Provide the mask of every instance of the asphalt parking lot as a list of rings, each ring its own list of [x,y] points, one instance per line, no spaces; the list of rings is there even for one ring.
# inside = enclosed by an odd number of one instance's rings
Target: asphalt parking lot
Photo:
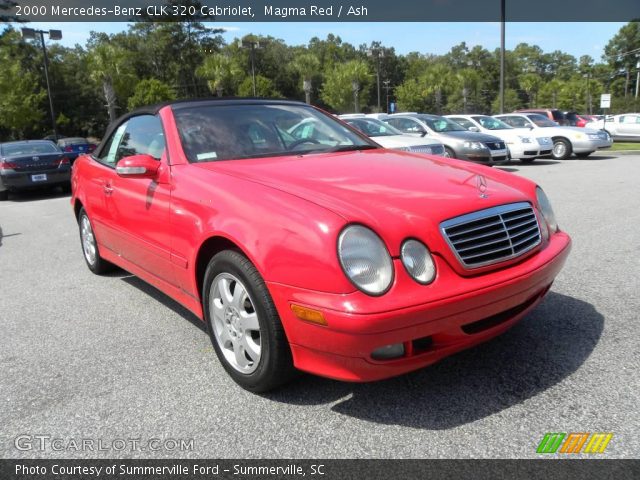
[[[253,395],[236,386],[219,365],[208,338],[195,317],[163,294],[122,270],[102,278],[91,274],[85,265],[68,197],[52,192],[28,193],[0,203],[0,439],[0,458],[43,457],[86,457],[329,458],[536,457],[535,449],[546,432],[614,432],[605,458],[640,458],[639,414],[640,394],[640,156],[605,154],[584,160],[538,161],[530,166],[515,163],[501,168],[538,181],[552,200],[560,224],[575,240],[572,254],[545,301],[512,330],[497,339],[410,375],[372,384],[347,384],[304,375],[284,390],[262,396]],[[41,450],[37,441],[30,449],[18,450],[13,442],[18,435],[43,435],[63,440],[92,439],[108,442],[118,439],[193,439],[192,450],[137,450]]]

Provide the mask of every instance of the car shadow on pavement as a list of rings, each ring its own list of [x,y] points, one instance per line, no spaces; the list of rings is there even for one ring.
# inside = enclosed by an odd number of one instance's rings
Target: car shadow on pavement
[[[205,333],[207,330],[205,323],[200,320],[197,316],[177,302],[172,299],[154,287],[142,280],[138,277],[127,272],[119,269],[119,271],[122,275],[121,280],[145,293],[171,310],[182,317]],[[118,276],[115,272],[113,276]]]
[[[9,201],[18,202],[25,202],[43,200],[65,197],[70,197],[71,194],[63,192],[58,188],[44,188],[40,189],[28,190],[17,192],[9,192]]]
[[[422,370],[388,380],[365,384],[352,384],[333,381],[307,375],[292,384],[265,396],[274,401],[301,405],[330,404],[333,411],[366,421],[434,430],[449,429],[481,419],[518,404],[552,387],[577,370],[591,354],[603,331],[604,317],[589,303],[551,291],[538,307],[509,331],[489,342],[457,354]]]

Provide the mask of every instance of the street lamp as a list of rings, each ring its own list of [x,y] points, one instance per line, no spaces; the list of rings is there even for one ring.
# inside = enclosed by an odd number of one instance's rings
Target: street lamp
[[[239,38],[238,43],[240,47],[245,49],[249,49],[250,53],[252,80],[253,96],[256,97],[256,85],[255,66],[254,53],[256,49],[264,48],[264,44],[261,44],[259,41],[241,40]]]
[[[55,114],[48,70],[48,57],[44,38],[44,34],[48,35],[50,40],[62,40],[62,32],[59,30],[48,30],[50,31],[37,30],[29,28],[21,28],[22,38],[29,39],[36,39],[38,34],[40,37],[41,45],[43,53],[44,63],[44,68],[47,88],[49,101],[51,119],[54,135],[57,142],[57,128]]]
[[[380,78],[380,59],[384,57],[384,49],[379,49],[376,48],[367,50],[367,56],[376,58],[376,68],[377,90],[377,108],[379,112],[381,109],[381,101]]]

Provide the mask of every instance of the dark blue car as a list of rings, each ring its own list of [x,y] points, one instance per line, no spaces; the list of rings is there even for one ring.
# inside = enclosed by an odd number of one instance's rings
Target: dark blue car
[[[51,141],[43,140],[31,140],[2,143],[0,145],[0,200],[7,200],[9,191],[16,191],[45,186],[59,186],[65,191],[70,191],[70,173],[71,167],[70,162],[61,149]]]
[[[57,144],[61,148],[72,163],[80,155],[90,153],[94,151],[97,146],[86,139],[87,138],[78,137],[66,137],[58,140]]]

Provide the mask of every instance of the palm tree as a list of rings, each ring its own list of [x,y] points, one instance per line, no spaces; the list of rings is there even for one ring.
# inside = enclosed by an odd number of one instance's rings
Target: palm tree
[[[442,109],[442,98],[444,90],[450,83],[451,73],[450,68],[442,64],[435,64],[428,68],[421,78],[422,82],[424,85],[424,96],[427,96],[431,94],[435,95],[437,113],[440,114]]]
[[[303,89],[305,93],[305,99],[306,103],[311,103],[312,80],[313,76],[319,72],[320,68],[320,62],[314,54],[309,53],[305,53],[296,57],[292,63],[291,68],[302,77],[303,83]]]
[[[536,106],[534,100],[536,95],[542,84],[542,78],[538,74],[532,73],[527,73],[520,76],[519,80],[520,88],[526,92],[529,100],[529,108]]]
[[[118,82],[124,82],[134,77],[127,71],[126,64],[126,50],[107,42],[102,42],[97,44],[89,50],[88,57],[91,78],[102,85],[103,92],[105,99],[110,121],[113,122],[117,116],[117,99],[116,90],[114,85]]]
[[[223,54],[215,53],[205,59],[203,63],[197,70],[198,76],[207,80],[207,84],[211,92],[215,92],[218,97],[223,96],[224,88],[230,88],[231,84],[242,75],[242,71],[236,61]]]
[[[468,97],[470,91],[476,91],[479,80],[479,77],[476,71],[470,68],[466,68],[461,70],[456,74],[456,78],[461,86],[461,91],[463,98],[463,107],[464,113],[467,113]]]

